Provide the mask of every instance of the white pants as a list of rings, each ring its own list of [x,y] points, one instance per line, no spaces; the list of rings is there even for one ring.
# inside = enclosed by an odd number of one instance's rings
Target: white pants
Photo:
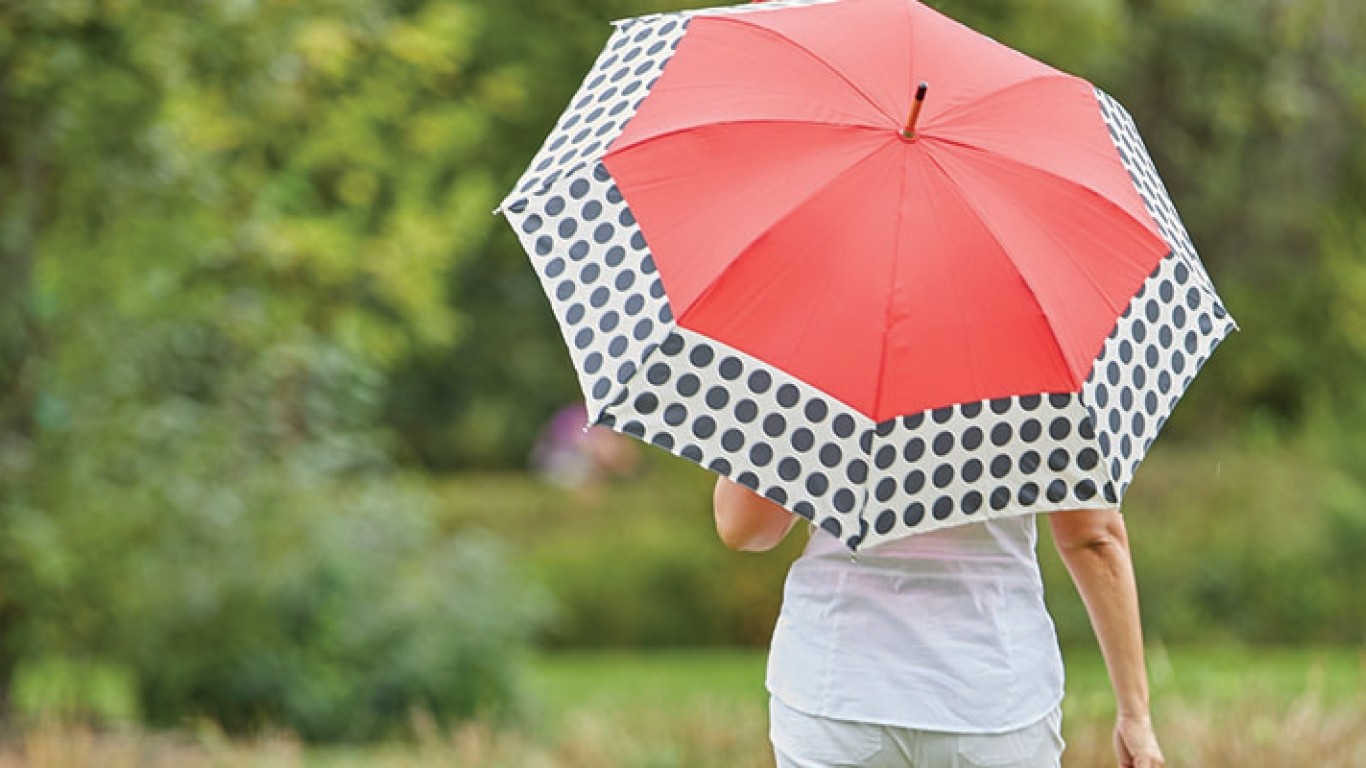
[[[1058,768],[1065,744],[1061,736],[1061,711],[1058,707],[1036,723],[1014,731],[996,734],[965,734],[918,730],[829,719],[798,712],[772,697],[770,703],[770,738],[773,744],[778,768]]]

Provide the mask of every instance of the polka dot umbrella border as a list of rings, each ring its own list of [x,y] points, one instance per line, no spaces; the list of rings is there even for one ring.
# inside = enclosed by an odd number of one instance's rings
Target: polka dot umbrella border
[[[601,160],[647,94],[697,14],[763,13],[833,0],[777,0],[768,3],[642,17],[620,21],[583,84],[502,208],[526,250],[551,304],[580,382],[591,419],[733,479],[809,520],[856,551],[917,533],[1004,516],[1119,505],[1143,458],[1175,405],[1215,348],[1236,326],[1213,288],[1131,119],[1118,102],[1097,90],[1098,104],[1125,167],[1171,251],[1144,282],[1105,341],[1087,379],[1076,393],[1025,395],[962,403],[877,422],[772,365],[677,325],[649,246],[627,203]]]

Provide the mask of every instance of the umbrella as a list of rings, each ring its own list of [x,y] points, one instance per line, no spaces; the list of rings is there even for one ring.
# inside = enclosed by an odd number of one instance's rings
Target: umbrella
[[[1038,62],[911,0],[780,0],[764,3],[621,20],[593,69],[502,208],[524,245],[555,311],[593,420],[729,476],[836,535],[852,550],[923,531],[1008,515],[1118,505],[1144,455],[1193,377],[1234,324],[1222,305],[1125,109],[1091,84]]]

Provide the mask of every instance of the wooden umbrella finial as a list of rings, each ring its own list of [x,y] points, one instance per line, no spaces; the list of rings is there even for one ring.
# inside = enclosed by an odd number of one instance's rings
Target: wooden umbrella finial
[[[928,82],[921,82],[918,87],[915,96],[909,116],[901,132],[901,136],[906,139],[912,139],[916,138],[915,128],[928,90]]]

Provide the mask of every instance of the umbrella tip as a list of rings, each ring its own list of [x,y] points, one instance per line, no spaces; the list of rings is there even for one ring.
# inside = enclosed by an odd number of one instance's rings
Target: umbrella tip
[[[915,129],[929,86],[927,82],[921,81],[916,90],[910,114],[900,134],[903,139],[912,140],[917,137]]]

